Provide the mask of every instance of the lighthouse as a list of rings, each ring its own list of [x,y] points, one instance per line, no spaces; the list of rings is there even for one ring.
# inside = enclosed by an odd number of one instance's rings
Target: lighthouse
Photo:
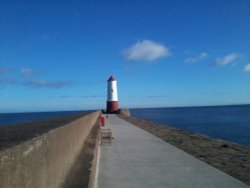
[[[106,81],[108,82],[107,89],[107,101],[106,112],[109,113],[117,113],[119,109],[118,98],[117,85],[117,81],[114,76],[110,76],[108,80]]]

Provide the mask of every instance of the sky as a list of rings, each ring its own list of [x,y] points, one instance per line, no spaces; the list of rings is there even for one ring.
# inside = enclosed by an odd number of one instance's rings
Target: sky
[[[0,0],[0,113],[18,112],[59,111],[99,109],[105,109],[107,97],[107,80],[110,75],[114,75],[118,82],[118,93],[120,108],[138,108],[161,107],[195,106],[243,104],[250,104],[250,0],[178,0],[174,1],[162,0],[149,1],[145,0],[123,1],[72,0],[72,1],[58,0]]]

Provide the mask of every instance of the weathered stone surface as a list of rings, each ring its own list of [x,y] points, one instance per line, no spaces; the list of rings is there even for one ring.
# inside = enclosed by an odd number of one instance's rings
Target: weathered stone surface
[[[100,114],[99,111],[90,114],[58,128],[51,130],[47,133],[15,146],[11,148],[0,151],[0,187],[7,188],[57,188],[63,183],[66,176],[79,153],[90,131],[95,124]]]
[[[14,147],[14,146],[26,141],[30,140],[43,134],[47,133],[51,130],[52,130],[61,126],[63,126],[73,121],[89,114],[94,111],[84,111],[86,112],[82,112],[71,115],[61,116],[56,117],[43,120],[39,120],[30,122],[19,123],[11,125],[4,126],[0,126],[0,150],[6,149],[10,147]]]

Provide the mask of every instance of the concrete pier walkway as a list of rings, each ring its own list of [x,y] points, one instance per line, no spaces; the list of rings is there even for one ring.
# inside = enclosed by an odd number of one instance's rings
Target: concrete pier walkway
[[[108,127],[112,129],[114,139],[112,146],[100,146],[99,155],[97,163],[97,168],[96,187],[101,188],[182,188],[237,188],[250,187],[238,180],[199,160],[145,131],[133,125],[126,121],[119,118],[115,115],[110,115],[106,122]]]

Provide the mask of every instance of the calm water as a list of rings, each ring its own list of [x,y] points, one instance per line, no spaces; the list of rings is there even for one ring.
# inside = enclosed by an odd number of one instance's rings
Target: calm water
[[[179,128],[193,132],[209,136],[209,137],[218,138],[241,144],[250,147],[250,105],[240,105],[238,106],[227,106],[205,107],[192,107],[170,108],[162,108],[140,109],[132,109],[131,111],[132,115],[144,119],[149,120],[160,123],[169,125],[173,127]]]
[[[170,126],[206,135],[214,138],[218,138],[230,141],[244,145],[250,147],[250,105],[243,105],[239,106],[227,106],[205,107],[192,107],[170,108],[159,108],[137,109],[132,109],[131,111],[132,115],[140,118],[145,119],[164,124],[170,125]],[[0,114],[0,126],[24,122],[28,122],[36,120],[40,120],[54,117],[58,116],[75,114],[81,111],[65,111],[63,112],[48,112],[26,113],[4,113]]]
[[[58,112],[41,112],[23,113],[0,113],[0,126],[12,124],[19,123],[28,122],[36,120],[41,120],[51,118],[58,116],[69,115],[76,114],[83,111],[60,111]]]

